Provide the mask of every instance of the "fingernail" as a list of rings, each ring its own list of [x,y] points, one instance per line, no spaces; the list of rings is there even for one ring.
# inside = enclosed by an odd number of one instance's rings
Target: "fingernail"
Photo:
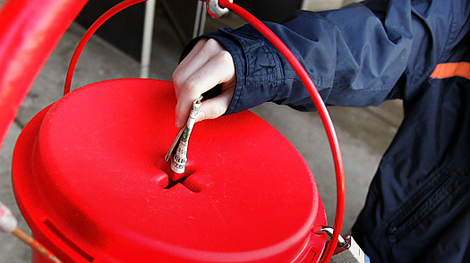
[[[181,128],[181,122],[178,118],[177,120],[176,118],[175,125],[177,128]]]

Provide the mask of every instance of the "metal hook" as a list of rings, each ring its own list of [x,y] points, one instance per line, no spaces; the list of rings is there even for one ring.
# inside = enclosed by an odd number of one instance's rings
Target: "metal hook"
[[[207,8],[208,13],[214,18],[219,18],[223,16],[229,12],[229,9],[225,8],[221,8],[219,5],[219,0],[207,0],[208,3]],[[233,3],[233,0],[227,0],[228,2]]]
[[[350,245],[340,234],[338,237],[338,247],[340,247],[348,249],[350,246]],[[324,226],[320,229],[319,229],[317,233],[319,232],[323,232],[327,233],[330,237],[333,235],[334,230],[332,227],[326,226]]]

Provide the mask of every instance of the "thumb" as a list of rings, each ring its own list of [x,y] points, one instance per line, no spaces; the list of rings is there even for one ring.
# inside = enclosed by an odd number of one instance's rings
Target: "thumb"
[[[233,96],[235,88],[229,88],[221,93],[219,96],[209,99],[203,102],[200,109],[198,114],[196,117],[196,122],[208,119],[214,119],[222,115],[227,111]]]

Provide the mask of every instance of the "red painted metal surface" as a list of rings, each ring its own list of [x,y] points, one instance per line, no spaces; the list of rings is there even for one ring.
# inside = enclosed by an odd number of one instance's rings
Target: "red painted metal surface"
[[[88,0],[9,0],[4,3],[0,12],[0,135],[0,143],[2,142],[24,99],[43,65],[65,31]]]
[[[20,21],[16,24],[6,25],[4,31],[3,24],[0,33],[0,62],[11,59],[12,63],[0,63],[0,105],[5,111],[0,114],[0,140],[4,137],[9,126],[16,115],[16,112],[40,69],[60,37],[86,1],[63,1],[57,6],[57,1],[43,1],[39,4],[35,1],[18,1],[8,1],[0,14],[0,25],[3,19],[14,21]],[[321,248],[315,256],[308,255],[312,241],[302,243],[303,250],[298,255],[291,251],[298,251],[300,243],[287,245],[289,252],[282,249],[281,256],[279,253],[273,256],[277,259],[288,260],[292,259],[292,255],[296,255],[295,260],[313,259],[315,263],[320,256]],[[342,166],[341,157],[332,126],[326,113],[327,118],[322,119],[326,124],[327,132],[335,154],[335,165],[338,177],[342,177]],[[315,93],[310,90],[316,91],[313,85],[309,90],[319,111],[323,113],[321,100],[315,99]],[[32,14],[37,15],[29,17],[33,19],[37,18],[41,21],[34,26],[26,21],[30,21],[21,15]],[[341,226],[339,219],[335,223],[335,233],[333,237],[333,244],[336,240]],[[338,195],[344,192],[344,182],[340,180],[338,184]],[[57,229],[47,220],[48,230],[57,233]],[[42,12],[52,15],[52,19],[38,14]],[[35,5],[45,7],[44,10],[33,10]],[[40,165],[36,168],[33,164],[33,170],[48,169]],[[42,158],[41,154],[34,153],[33,159]],[[337,210],[341,211],[345,207],[339,204]],[[331,247],[329,247],[325,261],[330,255]],[[20,31],[9,30],[9,28],[16,28]],[[22,73],[26,73],[26,77],[22,78]],[[214,257],[215,262],[221,258]],[[255,262],[255,259],[244,262]],[[270,252],[262,254],[270,256]],[[56,172],[54,165],[51,170]],[[240,259],[240,253],[235,257]],[[224,0],[220,3],[228,4]],[[1,42],[8,43],[2,46]],[[302,72],[298,73],[303,78]],[[345,195],[341,195],[342,201]],[[89,255],[85,253],[85,259]],[[73,5],[67,2],[74,2]],[[72,18],[68,15],[72,13]],[[268,33],[266,37],[270,38]]]
[[[172,172],[164,157],[178,131],[174,124],[174,109],[176,102],[172,83],[154,80],[125,79],[95,83],[71,92],[53,105],[40,113],[26,126],[18,140],[13,159],[14,190],[20,208],[37,239],[66,262],[314,262],[318,261],[326,242],[326,235],[317,235],[311,230],[326,224],[326,216],[310,169],[293,145],[275,129],[260,118],[248,111],[196,124],[190,140],[186,179],[170,183],[169,176]]]

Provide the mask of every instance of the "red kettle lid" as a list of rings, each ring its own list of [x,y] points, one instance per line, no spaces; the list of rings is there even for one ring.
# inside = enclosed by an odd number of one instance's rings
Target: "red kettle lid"
[[[326,225],[326,218],[313,177],[308,166],[292,144],[275,129],[260,118],[248,111],[197,123],[190,138],[187,167],[184,179],[174,182],[169,181],[170,165],[163,160],[178,130],[174,126],[175,96],[171,82],[137,79],[121,79],[90,84],[67,95],[35,116],[22,133],[15,149],[13,164],[14,189],[20,207],[34,234],[45,243],[56,248],[57,255],[84,262],[173,262],[178,261],[211,262],[231,261],[242,262],[292,262],[309,252],[314,241],[322,250],[326,239],[311,232],[312,227]]]

